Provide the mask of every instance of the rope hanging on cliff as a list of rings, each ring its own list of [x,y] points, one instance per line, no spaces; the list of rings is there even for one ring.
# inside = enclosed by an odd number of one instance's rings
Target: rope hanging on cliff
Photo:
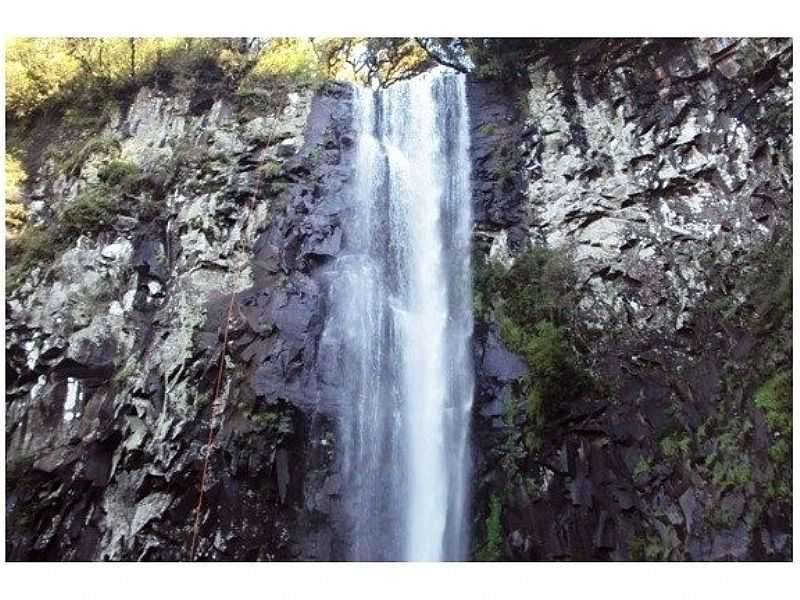
[[[233,311],[237,295],[235,292],[231,297],[227,313],[222,346],[219,361],[218,374],[213,391],[211,406],[211,414],[208,437],[197,504],[195,508],[195,517],[191,544],[189,554],[189,560],[194,561],[204,494],[208,473],[210,458],[216,432],[215,422],[217,409],[217,403],[225,369],[225,357],[227,353],[227,346],[230,323],[233,317]]]
[[[215,419],[220,416],[217,412],[219,395],[224,375],[230,325],[234,315],[234,309],[237,305],[236,300],[239,292],[234,292],[229,303],[226,319],[216,381],[212,394],[209,430],[197,503],[194,510],[195,516],[192,531],[192,536],[188,556],[188,561],[194,561],[196,557],[197,543],[199,533],[200,521],[211,456],[216,434]],[[274,140],[279,115],[286,109],[285,105],[276,115],[266,146],[267,151]],[[260,189],[261,180],[257,178],[255,188],[248,207],[251,213],[254,209],[257,196]],[[246,252],[244,234],[240,239],[241,251]]]

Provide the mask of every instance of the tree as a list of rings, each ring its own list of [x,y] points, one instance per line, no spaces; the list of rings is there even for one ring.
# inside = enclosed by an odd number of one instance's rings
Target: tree
[[[79,72],[80,64],[68,53],[64,39],[54,38],[13,38],[6,45],[6,110],[13,115],[22,116],[30,112],[45,100],[55,94]]]
[[[21,162],[12,155],[7,153],[5,157],[5,222],[7,235],[10,239],[16,237],[22,229],[26,221],[27,211],[21,200],[21,187],[27,177]]]

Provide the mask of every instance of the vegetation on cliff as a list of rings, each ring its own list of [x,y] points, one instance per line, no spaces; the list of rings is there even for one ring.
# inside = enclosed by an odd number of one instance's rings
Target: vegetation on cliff
[[[554,250],[541,246],[535,246],[518,256],[510,269],[490,260],[475,271],[475,308],[480,317],[492,310],[506,346],[524,358],[529,368],[529,374],[522,383],[527,419],[524,434],[525,443],[530,450],[537,450],[541,442],[541,430],[548,416],[554,416],[565,406],[590,388],[590,379],[580,364],[574,348],[573,328],[578,295],[572,259],[565,250]]]

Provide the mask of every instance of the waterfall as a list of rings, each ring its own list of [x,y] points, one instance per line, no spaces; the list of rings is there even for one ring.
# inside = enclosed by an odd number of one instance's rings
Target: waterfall
[[[379,91],[356,89],[354,117],[357,140],[352,206],[344,219],[345,251],[331,269],[330,310],[322,341],[322,359],[338,372],[337,395],[341,413],[340,446],[342,455],[343,501],[350,525],[348,542],[350,560],[464,560],[468,551],[469,422],[473,391],[473,372],[471,355],[472,303],[470,266],[471,211],[468,113],[463,75],[439,69]]]

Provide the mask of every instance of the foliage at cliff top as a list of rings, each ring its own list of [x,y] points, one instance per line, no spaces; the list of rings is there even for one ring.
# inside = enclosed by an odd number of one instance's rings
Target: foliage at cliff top
[[[290,77],[316,71],[318,62],[309,41],[301,38],[277,38],[266,40],[238,38],[132,38],[16,38],[9,41],[6,48],[7,112],[13,117],[22,117],[36,110],[48,99],[62,97],[67,101],[87,92],[98,95],[144,84],[169,82],[189,78],[206,69],[215,68],[232,81],[238,81],[251,72],[261,76]]]
[[[24,224],[26,215],[26,209],[20,198],[20,187],[24,182],[27,176],[19,160],[14,156],[7,153],[5,157],[5,199],[6,207],[5,220],[7,233],[9,237],[13,237],[17,235]]]
[[[209,66],[217,69],[228,80],[236,84],[254,85],[267,79],[273,84],[282,79],[302,84],[317,81],[321,78],[337,78],[384,86],[409,78],[439,63],[465,72],[470,62],[479,76],[507,76],[511,62],[519,68],[519,57],[530,50],[531,40],[492,40],[481,38],[196,38],[176,37],[160,38],[117,37],[113,38],[12,38],[6,44],[6,111],[13,117],[23,117],[37,110],[49,99],[61,96],[68,100],[89,91],[95,94],[188,77]]]

